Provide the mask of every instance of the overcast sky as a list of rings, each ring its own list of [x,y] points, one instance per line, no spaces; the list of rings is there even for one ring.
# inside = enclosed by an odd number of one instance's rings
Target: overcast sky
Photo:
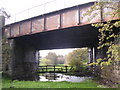
[[[42,4],[46,2],[50,1],[52,0],[0,0],[0,7],[4,7],[6,9],[12,14],[19,12],[32,7],[38,5]]]
[[[58,7],[62,6],[62,5],[64,1],[65,5],[66,6],[70,6],[80,4],[89,2],[94,1],[96,0],[0,0],[0,8],[3,7],[7,10],[12,14],[19,12],[32,7],[43,4],[50,1],[57,1],[59,5],[60,6],[56,5],[56,7]],[[48,8],[50,8],[49,6]]]
[[[57,1],[53,0],[0,0],[0,8],[5,8],[11,15],[15,15],[13,14],[20,12],[29,8],[32,8],[32,7],[40,5],[45,3],[47,2],[54,1],[56,1],[52,3],[52,2],[49,4],[47,4],[46,11],[47,12],[51,11],[49,10],[53,11],[57,9],[63,8],[64,6],[64,8],[73,6],[81,4],[86,3],[93,1],[96,1],[94,0],[55,0]],[[58,55],[65,55],[70,52],[74,50],[75,49],[65,49],[67,50],[63,49],[62,50],[60,49],[58,50],[52,50],[54,51],[49,50],[45,51],[47,50],[40,51],[41,54],[40,55],[44,57],[45,56],[49,53],[47,52],[54,52]],[[33,16],[36,14],[40,14],[38,12],[37,10],[41,10],[42,11],[38,11],[41,12],[43,11],[41,7],[41,9],[39,8],[37,9],[33,10],[35,9],[33,9],[32,14],[34,14]],[[17,18],[21,18],[22,17],[23,19],[23,16],[27,16],[26,13],[23,15],[19,15],[21,16]],[[36,10],[36,13],[35,12]]]
[[[67,49],[60,49],[48,50],[41,50],[40,52],[40,56],[45,57],[47,55],[48,55],[49,52],[54,52],[58,55],[64,55],[64,56],[73,51],[74,50],[76,49],[74,48],[71,48]]]
[[[18,21],[26,19],[32,17],[44,14],[45,13],[46,13],[62,9],[64,8],[73,6],[81,4],[91,2],[96,0],[0,0],[0,8],[5,8],[5,11],[9,12],[7,13],[11,15],[11,18],[10,18],[6,20],[6,24],[8,24]],[[40,6],[41,4],[46,4],[41,6]],[[36,8],[34,7],[37,6]]]

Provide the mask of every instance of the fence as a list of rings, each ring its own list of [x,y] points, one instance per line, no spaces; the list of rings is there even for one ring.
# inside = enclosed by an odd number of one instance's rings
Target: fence
[[[46,65],[44,66],[39,66],[39,67],[38,71],[39,69],[38,73],[49,73],[47,72],[52,73],[66,73],[74,68],[72,67],[74,66],[65,66],[51,65]]]

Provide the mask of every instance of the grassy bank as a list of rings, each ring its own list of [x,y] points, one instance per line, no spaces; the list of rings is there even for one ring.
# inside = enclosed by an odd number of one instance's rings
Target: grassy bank
[[[66,81],[62,82],[47,82],[33,81],[20,81],[14,80],[12,85],[11,83],[11,80],[9,78],[3,77],[2,82],[2,88],[11,88],[9,87],[13,85],[15,89],[16,88],[101,88],[101,86],[97,84],[93,81],[92,80],[88,80],[78,83],[64,82]]]

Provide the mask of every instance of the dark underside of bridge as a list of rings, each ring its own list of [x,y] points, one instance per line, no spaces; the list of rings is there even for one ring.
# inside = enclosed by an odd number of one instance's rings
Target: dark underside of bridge
[[[51,49],[55,49],[70,48],[75,48],[88,47],[92,47],[97,45],[98,41],[98,30],[94,27],[93,27],[90,25],[86,25],[82,26],[77,26],[75,27],[62,29],[49,31],[42,32],[35,34],[27,35],[14,38],[12,38],[16,40],[15,41],[21,45],[23,45],[23,44],[27,46],[29,45],[30,46],[34,47],[39,50]]]

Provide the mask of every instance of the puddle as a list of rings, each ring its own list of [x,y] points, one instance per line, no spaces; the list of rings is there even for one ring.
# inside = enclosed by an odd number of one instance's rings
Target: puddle
[[[52,73],[44,73],[46,74],[41,74],[40,77],[40,81],[48,81],[59,82],[63,81],[74,82],[81,82],[91,78],[92,77],[81,77],[68,75],[60,74],[56,73],[58,74],[54,73],[56,74]]]

